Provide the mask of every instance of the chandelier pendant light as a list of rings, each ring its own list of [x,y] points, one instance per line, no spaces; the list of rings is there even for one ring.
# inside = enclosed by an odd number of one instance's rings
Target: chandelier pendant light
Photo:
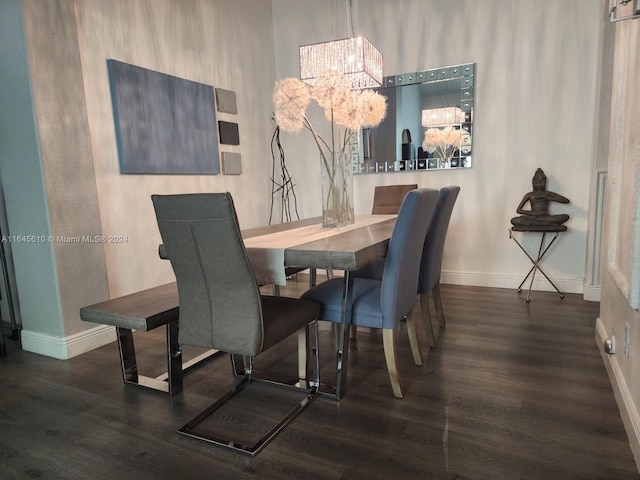
[[[351,80],[353,89],[375,88],[382,85],[382,54],[363,36],[349,38],[301,46],[299,47],[300,65],[300,79],[312,85],[321,73],[329,69],[343,73]]]
[[[465,121],[465,114],[460,107],[454,106],[452,107],[446,107],[430,109],[426,109],[422,111],[422,127],[435,127],[453,125],[458,125]]]

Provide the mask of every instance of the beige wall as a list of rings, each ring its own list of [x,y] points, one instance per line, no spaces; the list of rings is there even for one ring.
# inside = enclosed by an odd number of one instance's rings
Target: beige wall
[[[25,35],[35,110],[40,152],[51,236],[100,235],[101,229],[86,107],[73,1],[69,0],[27,1],[22,2]],[[79,308],[89,301],[98,301],[108,295],[103,249],[102,245],[85,243],[73,244],[53,240],[45,246],[53,249],[55,264],[55,287],[58,291],[60,310],[53,310],[43,316],[23,311],[23,347],[33,349],[31,333],[36,332],[67,336],[88,328],[78,317]],[[38,292],[32,292],[23,285],[19,291],[21,306],[38,300]],[[22,262],[19,266],[22,274],[29,266]]]
[[[623,21],[615,24],[615,45],[613,97],[611,105],[612,121],[610,136],[607,213],[605,228],[605,242],[606,248],[601,305],[601,314],[598,320],[596,338],[600,346],[605,339],[615,338],[615,355],[603,355],[627,431],[636,462],[640,466],[640,350],[640,315],[638,311],[638,297],[640,293],[640,169],[640,139],[638,127],[640,123],[640,59],[637,48],[640,43],[640,19]],[[628,354],[624,354],[625,332],[628,327],[630,334]]]
[[[571,205],[552,205],[552,213],[569,213],[569,233],[562,235],[549,254],[544,270],[566,292],[582,292],[585,268],[591,171],[594,161],[592,139],[595,126],[596,86],[600,61],[601,31],[604,17],[603,0],[481,0],[440,1],[436,0],[354,0],[354,33],[365,35],[383,54],[385,75],[471,62],[476,62],[473,166],[470,170],[383,174],[356,176],[354,186],[357,213],[369,212],[375,184],[416,183],[425,188],[459,184],[462,188],[452,218],[443,261],[443,282],[516,288],[531,264],[508,236],[509,221],[524,194],[531,190],[531,179],[537,167],[542,167],[548,178],[548,188],[571,199]],[[347,36],[345,2],[302,0],[273,0],[273,12],[277,78],[297,75],[298,63],[297,46]],[[319,186],[315,177],[305,172],[319,170],[318,157],[310,138],[304,133],[284,137],[293,177],[299,185],[305,215],[319,214]],[[524,242],[532,249],[537,238],[529,234]],[[535,287],[550,290],[543,278]]]
[[[263,0],[61,0],[21,0],[20,5],[36,123],[37,139],[34,171],[42,171],[42,185],[35,179],[27,181],[23,172],[5,168],[3,179],[12,234],[51,234],[53,238],[116,235],[128,239],[123,243],[67,243],[56,240],[45,244],[17,246],[14,252],[23,317],[22,344],[28,350],[63,359],[115,338],[108,330],[95,329],[79,320],[80,307],[175,280],[169,263],[158,258],[157,249],[160,239],[150,198],[151,194],[226,191],[232,192],[242,228],[267,224],[269,213],[271,163],[270,140],[273,133],[271,91],[275,79],[271,3]],[[110,58],[236,92],[238,115],[218,113],[216,118],[239,123],[240,146],[220,146],[221,151],[240,152],[243,160],[243,175],[120,175],[106,61]],[[37,207],[44,217],[35,227],[19,221],[29,210],[17,199],[21,191],[14,179],[29,187],[43,188],[46,204],[39,199]],[[40,252],[54,264],[46,269],[33,263],[34,254]],[[36,292],[36,281],[47,274],[47,291]],[[44,312],[32,307],[41,304],[44,295],[51,306]],[[22,192],[31,202],[40,197]]]
[[[45,175],[52,233],[64,235],[119,235],[128,237],[128,243],[78,246],[54,245],[61,314],[53,314],[67,336],[85,329],[77,314],[78,308],[108,296],[117,296],[173,280],[170,265],[157,259],[159,237],[149,197],[152,193],[230,191],[234,196],[243,228],[266,224],[269,212],[270,186],[271,91],[276,78],[298,75],[298,45],[347,35],[343,2],[303,0],[136,0],[22,0],[22,5]],[[474,158],[472,170],[362,176],[355,178],[356,211],[369,212],[374,185],[417,182],[421,186],[461,185],[462,189],[452,220],[444,259],[444,282],[515,288],[531,265],[506,233],[519,200],[531,187],[531,176],[541,166],[549,178],[548,188],[571,198],[571,205],[554,207],[571,215],[568,233],[553,247],[545,271],[566,291],[581,291],[584,276],[593,145],[602,21],[603,0],[541,0],[534,2],[496,0],[443,2],[432,0],[354,0],[354,26],[384,52],[385,75],[459,63],[477,63]],[[106,68],[107,57],[237,92],[239,115],[218,117],[240,123],[241,146],[228,148],[243,154],[243,176],[174,176],[120,175]],[[310,139],[303,134],[282,136],[288,163],[296,185],[299,211],[303,218],[320,214],[319,160]],[[534,238],[524,240],[533,249]],[[536,288],[550,288],[543,281]]]
[[[160,239],[150,199],[150,194],[220,191],[230,191],[234,197],[242,227],[263,226],[268,219],[271,161],[269,143],[272,131],[270,94],[274,79],[270,2],[255,0],[195,0],[191,1],[157,0],[132,1],[124,0],[85,0],[76,2],[77,25],[92,152],[103,235],[119,235],[128,237],[128,244],[104,244],[110,295],[117,296],[171,281],[173,276],[169,263],[158,260],[157,247]],[[240,146],[221,146],[219,150],[241,152],[244,172],[241,176],[143,175],[120,175],[106,63],[106,59],[113,59],[237,92],[238,115],[217,113],[218,120],[238,122],[240,132]]]

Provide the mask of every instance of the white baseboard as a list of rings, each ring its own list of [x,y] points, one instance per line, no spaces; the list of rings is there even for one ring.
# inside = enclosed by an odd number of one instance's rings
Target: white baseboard
[[[93,328],[65,337],[58,337],[33,331],[25,330],[21,330],[21,345],[23,350],[63,360],[74,357],[81,354],[110,343],[116,340],[115,327],[104,325],[100,325]]]
[[[585,284],[583,287],[583,297],[585,301],[600,302],[601,296],[601,285],[589,285]]]
[[[604,352],[603,343],[609,336],[602,322],[599,317],[596,321],[596,332],[595,339],[604,362],[609,377],[628,438],[629,442],[637,467],[640,471],[640,417],[633,398],[628,388],[617,359],[616,354],[609,355]]]
[[[449,284],[513,289],[517,289],[520,284],[523,280],[525,276],[499,275],[443,271],[441,277],[441,284]],[[549,278],[557,285],[561,292],[582,294],[584,286],[584,278],[564,279]],[[556,291],[542,275],[538,274],[534,281],[532,290],[537,291]],[[530,281],[529,278],[522,287],[523,290],[528,289]]]
[[[516,290],[524,278],[524,273],[521,277],[510,275],[498,275],[460,272],[444,271],[443,269],[441,276],[441,284],[448,284],[512,289]],[[594,286],[594,290],[589,292],[590,298],[586,298],[586,286],[583,278],[565,279],[550,278],[563,293],[585,294],[585,300],[590,301],[599,301],[600,290],[600,286]],[[554,292],[555,290],[542,275],[537,274],[531,291],[549,291]],[[318,269],[316,274],[323,279],[326,272],[324,269]],[[528,290],[530,281],[528,279],[521,289]],[[334,276],[341,276],[343,271],[333,271]]]
[[[115,327],[100,325],[85,331],[65,337],[58,337],[33,331],[21,330],[21,341],[23,350],[59,359],[68,359],[112,342],[116,340]],[[442,271],[441,283],[448,284],[516,289],[522,281],[523,277]],[[583,279],[559,279],[551,278],[563,293],[570,293],[585,294],[585,300],[594,301],[599,301],[599,286],[597,290],[597,300],[591,300],[587,295],[596,295],[595,290],[587,292]],[[536,278],[532,290],[541,291],[555,291],[551,285],[543,278]],[[326,271],[318,270],[317,275],[326,275]],[[522,288],[528,289],[529,281]],[[343,272],[334,272],[334,275],[338,276]]]

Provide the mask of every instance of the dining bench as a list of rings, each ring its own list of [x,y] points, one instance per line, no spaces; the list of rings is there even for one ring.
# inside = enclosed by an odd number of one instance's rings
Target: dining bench
[[[182,364],[182,353],[178,340],[178,322],[179,314],[177,286],[174,282],[80,308],[80,317],[83,321],[113,326],[116,328],[120,360],[124,384],[162,391],[172,396],[183,391],[183,375],[189,371],[223,353],[216,350],[209,350]],[[138,371],[133,335],[133,330],[147,332],[164,325],[166,329],[167,372],[157,377],[142,376]]]

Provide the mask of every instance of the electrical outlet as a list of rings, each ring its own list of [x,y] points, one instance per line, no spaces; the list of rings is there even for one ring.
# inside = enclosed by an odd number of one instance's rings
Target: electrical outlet
[[[629,355],[630,332],[630,327],[628,323],[625,323],[625,330],[624,334],[623,351],[625,357],[628,357]]]

